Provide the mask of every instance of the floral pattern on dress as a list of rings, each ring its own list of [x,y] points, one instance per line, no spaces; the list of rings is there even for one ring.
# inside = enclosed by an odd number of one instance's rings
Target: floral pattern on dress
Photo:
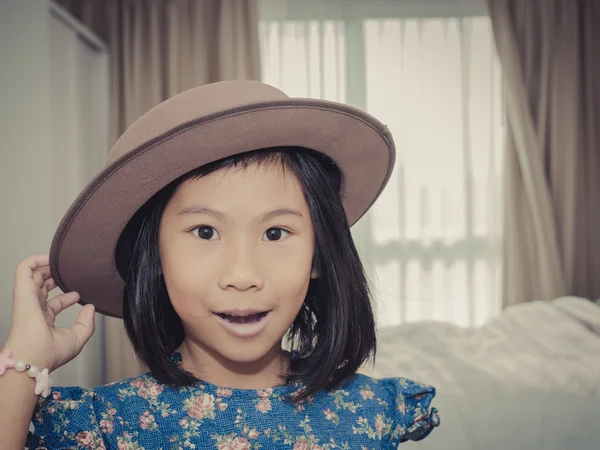
[[[136,378],[126,379],[93,389],[74,387],[54,388],[51,397],[39,399],[32,418],[35,430],[29,433],[27,443],[28,448],[148,450],[153,449],[173,450],[193,449],[244,450],[269,449],[311,450],[356,449],[367,450],[396,448],[402,441],[424,439],[439,422],[437,410],[429,405],[436,393],[433,387],[403,378],[378,379],[356,374],[342,387],[330,392],[322,391],[294,405],[284,398],[302,386],[298,383],[259,390],[225,388],[202,382],[186,387],[166,386],[147,373]]]

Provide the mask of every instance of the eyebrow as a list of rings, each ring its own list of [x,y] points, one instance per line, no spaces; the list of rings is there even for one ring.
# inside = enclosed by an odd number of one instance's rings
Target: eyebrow
[[[224,221],[228,218],[226,214],[210,208],[202,206],[192,206],[184,208],[177,213],[177,215],[192,215],[190,214],[207,215],[211,216],[219,220]],[[276,217],[287,215],[292,215],[300,217],[304,217],[302,213],[296,210],[288,208],[278,208],[263,214],[261,222],[265,222]]]

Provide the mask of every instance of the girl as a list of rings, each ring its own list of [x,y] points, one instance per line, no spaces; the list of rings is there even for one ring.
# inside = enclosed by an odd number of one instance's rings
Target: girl
[[[351,449],[396,448],[400,442],[423,439],[439,422],[436,409],[430,407],[435,388],[402,378],[373,379],[356,372],[376,351],[375,325],[365,276],[349,228],[366,212],[385,186],[394,164],[394,144],[387,128],[368,114],[345,105],[310,99],[292,99],[271,86],[246,80],[212,84],[186,91],[160,104],[134,123],[111,149],[105,169],[93,179],[72,205],[56,231],[49,255],[27,258],[16,269],[11,332],[0,357],[0,423],[5,448],[36,448],[177,449],[181,448],[256,449]],[[93,311],[123,318],[128,335],[147,373],[93,389],[72,387],[50,389],[49,373],[77,356],[94,331]],[[84,304],[72,329],[54,329],[54,316],[77,301]],[[48,292],[58,285],[64,293],[47,301]],[[34,431],[26,433],[31,419]]]

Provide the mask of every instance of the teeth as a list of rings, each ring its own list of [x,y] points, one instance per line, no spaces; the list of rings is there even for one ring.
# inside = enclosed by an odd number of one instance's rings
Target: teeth
[[[238,316],[226,314],[219,314],[219,316],[230,322],[242,324],[247,323],[254,323],[260,321],[268,312],[262,312],[258,313],[251,314],[244,316]]]

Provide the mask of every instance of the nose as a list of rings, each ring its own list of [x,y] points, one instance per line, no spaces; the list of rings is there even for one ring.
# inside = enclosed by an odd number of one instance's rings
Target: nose
[[[253,248],[249,243],[239,240],[236,242],[230,242],[226,245],[221,266],[219,278],[219,287],[224,290],[234,289],[239,291],[258,290],[262,289],[264,283],[264,279],[261,273],[257,249]]]

